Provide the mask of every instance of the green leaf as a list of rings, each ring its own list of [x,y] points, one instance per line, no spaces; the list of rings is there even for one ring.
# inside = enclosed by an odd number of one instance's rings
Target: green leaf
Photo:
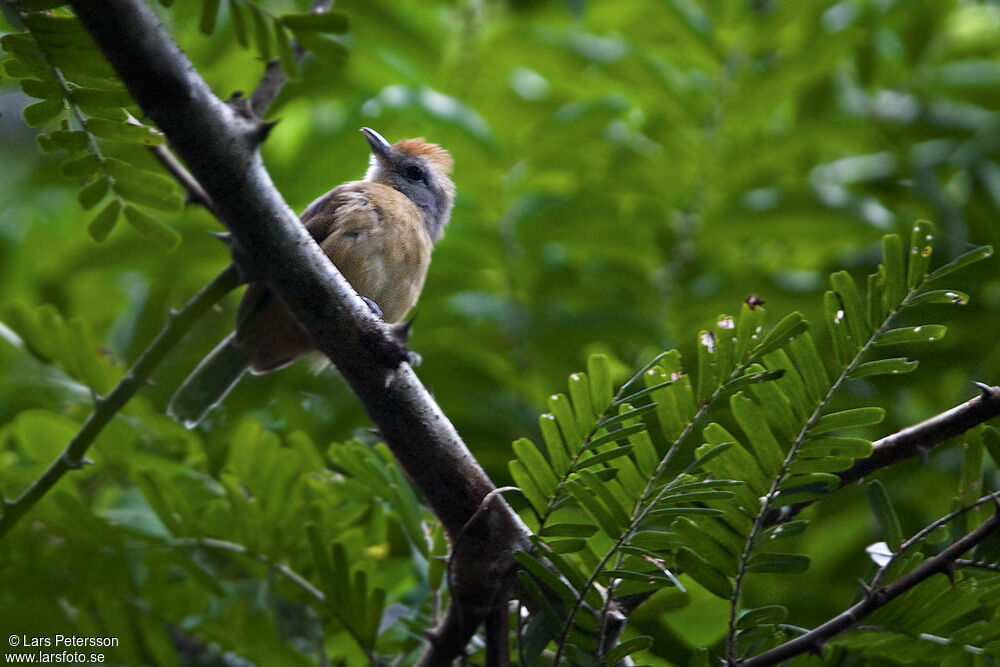
[[[271,43],[271,34],[269,26],[269,22],[260,9],[254,4],[249,4],[248,7],[252,17],[255,29],[255,43],[259,54],[263,60],[268,61],[272,58]]]
[[[199,29],[203,34],[210,35],[214,32],[219,9],[219,0],[202,0],[202,10],[199,23]]]
[[[981,429],[980,433],[980,437],[986,450],[987,450],[995,465],[1000,466],[1000,432],[995,428],[985,424]]]
[[[664,519],[672,519],[676,517],[693,515],[720,516],[724,513],[722,509],[701,507],[668,507],[648,511],[644,518],[652,523],[662,524]]]
[[[907,278],[907,285],[910,291],[917,289],[924,280],[929,267],[932,253],[933,227],[929,221],[921,220],[916,222],[912,231]]]
[[[715,353],[716,342],[714,333],[710,331],[700,331],[698,338],[697,355],[698,371],[696,398],[699,405],[706,403],[711,397],[715,389],[716,377],[715,366],[716,368]]]
[[[898,553],[902,540],[902,529],[898,516],[884,487],[879,480],[872,480],[866,486],[866,491],[876,517],[882,529],[883,536],[893,553]]]
[[[681,516],[674,520],[670,526],[671,531],[680,538],[685,547],[690,548],[715,569],[728,576],[736,575],[736,557],[719,544],[705,528],[714,528],[710,519],[705,527],[685,516]]]
[[[364,624],[362,633],[363,645],[369,649],[374,649],[385,608],[386,592],[380,588],[374,588],[365,606],[367,613],[367,617]]]
[[[282,15],[279,19],[284,26],[292,30],[306,32],[315,31],[319,32],[340,33],[346,32],[350,26],[347,15],[341,12],[326,12],[324,13],[289,14]]]
[[[40,127],[56,117],[60,116],[64,109],[62,98],[55,98],[41,101],[29,105],[23,109],[22,115],[26,124],[30,127],[35,128]]]
[[[941,338],[946,334],[946,327],[942,325],[923,325],[921,326],[899,328],[888,330],[877,339],[875,344],[881,346],[900,344],[919,343],[932,342]]]
[[[570,401],[565,395],[561,394],[551,395],[548,401],[548,406],[550,411],[555,417],[563,437],[567,445],[573,454],[577,452],[582,442],[583,438],[577,427],[575,418]]]
[[[561,615],[555,608],[549,597],[538,584],[536,579],[528,572],[524,570],[518,570],[515,574],[521,587],[528,595],[542,613],[551,628],[561,628]]]
[[[822,401],[830,387],[829,379],[821,358],[809,332],[804,332],[795,338],[789,346],[788,351],[796,363],[809,397],[817,404]]]
[[[808,419],[814,410],[816,403],[807,396],[806,388],[797,368],[785,349],[779,349],[763,357],[764,363],[769,367],[783,370],[784,374],[776,382],[801,420]]]
[[[970,432],[968,441],[964,444],[963,461],[959,483],[959,504],[964,505],[969,505],[979,498],[983,489],[983,445],[980,428]]]
[[[87,135],[84,131],[76,131],[56,130],[51,133],[51,138],[53,142],[58,148],[72,152],[76,152],[84,149],[88,146]]]
[[[787,617],[788,612],[787,608],[779,605],[771,605],[762,607],[747,609],[741,612],[737,620],[737,629],[744,629],[752,628],[760,625],[771,624],[776,624],[784,622]]]
[[[790,465],[789,472],[793,474],[801,474],[821,472],[827,472],[831,473],[846,470],[852,466],[855,460],[853,457],[839,456],[825,456],[812,458],[799,457]]]
[[[612,405],[614,390],[611,375],[611,366],[607,356],[602,354],[593,354],[588,357],[587,366],[587,374],[590,384],[590,393],[595,413],[601,414],[607,411]],[[648,409],[652,409],[652,406],[643,406]]]
[[[756,337],[760,335],[760,325],[763,315],[763,308],[751,309],[747,303],[742,303],[736,323],[736,341],[734,354],[738,364],[746,360],[749,351],[756,347]]]
[[[633,447],[631,444],[628,444],[587,457],[580,460],[576,467],[580,469],[608,462],[626,455],[632,451]]]
[[[728,391],[758,383],[773,381],[781,378],[785,372],[783,369],[770,370],[760,371],[744,374],[729,381],[724,385],[724,389]]]
[[[577,479],[573,479],[566,485],[569,493],[596,523],[606,535],[616,537],[624,532],[625,522],[619,522],[615,517],[588,489],[584,484]]]
[[[112,90],[93,89],[83,88],[76,88],[70,91],[70,100],[76,104],[83,107],[104,108],[116,108],[132,106],[134,102],[126,89]]]
[[[174,181],[160,174],[142,169],[128,163],[113,159],[109,159],[105,162],[107,172],[112,176],[114,189],[124,198],[133,202],[169,212],[177,210],[182,206],[182,200],[176,191]]]
[[[791,339],[808,330],[808,323],[800,312],[795,311],[783,318],[767,335],[753,351],[753,356],[762,356],[787,345]]]
[[[584,433],[591,433],[595,425],[595,414],[591,400],[589,383],[585,374],[572,373],[568,381],[568,389],[579,432]]]
[[[38,11],[43,11],[60,7],[68,4],[68,0],[18,0],[18,6],[20,10],[25,12]]]
[[[342,607],[349,602],[343,599],[335,599],[335,594],[341,592],[336,583],[336,578],[326,551],[322,544],[317,526],[313,523],[308,523],[305,528],[315,566],[320,578],[321,588],[325,594],[327,606],[331,608]]]
[[[586,449],[593,449],[610,442],[616,442],[625,439],[634,434],[644,431],[646,427],[644,423],[628,425],[619,429],[615,429],[586,443]]]
[[[659,461],[656,450],[649,433],[644,430],[633,434],[629,437],[629,441],[633,447],[632,456],[640,473],[647,478],[652,477],[658,465]]]
[[[898,308],[906,294],[906,281],[903,263],[903,246],[899,235],[891,234],[883,237],[883,266],[885,271],[884,302],[885,312],[893,312]]]
[[[933,281],[945,276],[974,263],[992,256],[993,252],[993,246],[980,246],[969,251],[934,271],[927,276],[927,281]]]
[[[828,414],[817,420],[809,430],[809,435],[815,435],[841,429],[876,424],[881,422],[885,413],[884,409],[876,407],[866,407],[845,410]]]
[[[849,338],[845,313],[836,294],[828,290],[824,295],[824,312],[828,330],[831,336],[837,361],[842,366],[846,367],[851,361],[858,348]]]
[[[678,565],[682,571],[711,593],[728,601],[732,594],[732,582],[724,575],[710,565],[693,550],[685,546],[680,548],[677,554]]]
[[[796,537],[802,534],[808,526],[808,520],[794,520],[781,523],[775,526],[770,527],[763,532],[760,539],[761,542]]]
[[[97,172],[100,166],[99,160],[94,154],[88,153],[88,154],[62,162],[61,170],[64,175],[71,178],[84,178],[92,175]]]
[[[907,306],[911,307],[914,306],[932,304],[945,304],[966,305],[969,300],[969,294],[955,290],[935,290],[918,294],[908,302]]]
[[[869,362],[861,364],[850,374],[850,378],[859,378],[877,375],[894,374],[892,375],[913,372],[918,367],[918,361],[908,359],[900,357]]]
[[[554,572],[533,556],[523,551],[514,551],[514,557],[520,565],[538,580],[543,583],[564,602],[569,605],[575,604],[576,592]]]
[[[62,89],[55,81],[45,81],[37,79],[24,79],[18,82],[24,93],[32,97],[43,99],[61,98],[62,94]]]
[[[730,398],[730,406],[734,417],[748,438],[751,448],[761,467],[768,476],[773,476],[781,469],[784,458],[784,453],[770,429],[758,405],[741,393],[739,393]]]
[[[856,343],[860,345],[867,341],[873,332],[867,321],[866,310],[855,282],[849,273],[845,271],[840,271],[831,275],[831,282],[834,290],[839,296],[846,315],[847,326]]]
[[[240,46],[244,48],[248,48],[249,42],[244,10],[240,3],[236,0],[228,0],[228,5],[235,35]]]
[[[98,204],[104,197],[107,193],[109,188],[109,178],[106,176],[102,176],[86,186],[78,193],[78,199],[84,210],[89,210]]]
[[[140,124],[130,123],[121,123],[94,118],[89,118],[85,124],[87,131],[106,140],[127,143],[143,144],[149,146],[162,144],[165,140],[162,133]]]
[[[804,573],[808,569],[811,559],[805,555],[771,552],[759,552],[752,555],[747,564],[747,571],[761,573],[794,574]]]
[[[579,538],[568,538],[564,539],[556,539],[545,542],[551,553],[559,554],[574,553],[580,552],[586,547],[587,543],[585,539]]]
[[[720,489],[705,489],[707,490],[689,491],[669,494],[660,501],[661,506],[672,505],[678,503],[688,503],[721,500],[725,500],[735,497],[735,491]]]
[[[182,238],[179,232],[148,214],[130,205],[125,205],[123,211],[126,219],[132,227],[142,235],[158,244],[167,251],[173,251],[179,246]]]
[[[873,448],[872,442],[861,438],[839,437],[810,437],[800,445],[799,456],[807,456],[816,457],[836,455],[857,458],[863,458],[871,455]]]
[[[512,446],[515,454],[524,464],[525,468],[534,480],[544,496],[549,497],[554,493],[558,485],[559,481],[546,460],[531,441],[525,437],[514,442]]]
[[[89,234],[96,242],[101,243],[107,238],[117,221],[121,208],[121,202],[116,198],[108,203],[89,223],[87,229]]]
[[[884,307],[885,303],[884,293],[884,267],[880,266],[876,272],[868,276],[867,281],[867,293],[866,297],[867,313],[867,317],[869,324],[873,327],[880,326],[885,321],[886,315]]]
[[[571,523],[554,523],[546,526],[541,530],[539,534],[546,537],[575,537],[586,538],[590,537],[597,532],[597,528],[591,524]]]
[[[278,54],[282,69],[289,79],[297,79],[299,76],[299,69],[296,57],[292,48],[289,35],[284,27],[276,23],[274,26],[274,33]]]
[[[820,485],[827,491],[835,490],[839,485],[840,479],[836,475],[821,473],[814,473],[810,474],[787,476],[779,485],[779,490],[794,489],[801,486],[816,485]]]
[[[613,666],[617,664],[626,657],[639,651],[649,649],[653,643],[653,637],[643,635],[629,639],[619,644],[614,648],[606,653],[602,656],[601,663],[605,665]]]
[[[555,417],[548,412],[539,416],[539,425],[546,451],[551,462],[554,472],[561,477],[570,469],[570,456],[576,456],[575,447],[572,452],[568,451],[567,446],[562,437]]]
[[[543,517],[547,509],[548,499],[548,494],[543,493],[523,463],[519,460],[513,460],[508,463],[508,468],[515,483],[527,500],[532,506],[537,514]]]
[[[626,403],[634,403],[637,399],[642,398],[674,384],[673,380],[657,383],[628,395],[617,399],[613,403],[613,405],[620,405]]]
[[[346,60],[349,54],[347,47],[337,41],[325,37],[315,32],[300,32],[296,31],[296,38],[304,47],[329,65],[334,66],[341,66]]]

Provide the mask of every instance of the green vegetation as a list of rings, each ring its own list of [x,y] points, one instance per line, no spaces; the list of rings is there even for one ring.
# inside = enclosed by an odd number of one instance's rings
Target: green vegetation
[[[987,1],[878,0],[450,1],[339,0],[330,15],[309,16],[304,1],[202,0],[155,7],[171,33],[220,98],[254,90],[273,55],[291,78],[265,117],[279,121],[262,148],[265,163],[283,197],[297,212],[334,185],[363,176],[369,150],[358,128],[370,125],[392,140],[421,135],[453,153],[458,197],[451,224],[436,250],[409,344],[424,360],[417,373],[496,483],[521,487],[504,494],[546,546],[518,556],[520,600],[533,609],[522,628],[511,615],[512,659],[566,663],[712,664],[718,658],[756,655],[828,620],[866,597],[856,580],[888,585],[989,520],[995,510],[986,502],[921,535],[922,528],[1000,487],[1000,435],[985,425],[842,488],[839,476],[870,454],[873,442],[975,397],[974,381],[1000,385],[1000,273],[988,247],[1000,243],[1000,9]],[[124,664],[227,664],[235,655],[258,664],[365,664],[374,657],[414,662],[449,598],[446,537],[338,374],[301,363],[272,375],[247,377],[197,429],[188,431],[163,414],[166,403],[190,369],[232,329],[237,298],[230,296],[198,319],[85,453],[95,463],[70,472],[0,536],[0,630],[26,636],[117,636],[107,660]],[[0,0],[0,459],[0,493],[15,499],[53,463],[177,309],[224,269],[231,259],[213,215],[193,203],[148,149],[163,144],[72,13],[57,0]],[[828,664],[994,665],[1000,657],[1000,576],[986,568],[958,567],[953,582],[936,575],[864,619],[865,631],[839,635],[822,650]],[[610,601],[636,606],[620,638],[604,613]],[[1000,543],[995,533],[962,559],[997,565]],[[885,566],[864,550],[878,541],[898,555]],[[778,509],[809,505],[780,524]],[[479,640],[468,647],[473,662],[485,661]],[[292,39],[307,49],[297,62]]]

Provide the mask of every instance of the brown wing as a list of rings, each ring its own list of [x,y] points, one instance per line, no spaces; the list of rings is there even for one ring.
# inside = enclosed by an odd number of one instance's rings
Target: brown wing
[[[383,185],[367,182],[352,182],[337,187],[316,200],[303,212],[301,219],[309,232],[354,288],[379,306],[386,322],[399,322],[415,303],[422,287],[430,259],[432,243],[416,206],[398,191]],[[237,317],[238,340],[251,351],[251,368],[256,372],[265,372],[283,366],[313,349],[312,340],[265,284],[252,284],[244,295]]]

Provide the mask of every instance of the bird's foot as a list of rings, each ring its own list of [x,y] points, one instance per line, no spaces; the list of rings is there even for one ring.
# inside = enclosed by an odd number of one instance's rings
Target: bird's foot
[[[383,313],[380,307],[372,300],[367,297],[361,296],[361,298],[369,308],[376,317],[383,320]]]

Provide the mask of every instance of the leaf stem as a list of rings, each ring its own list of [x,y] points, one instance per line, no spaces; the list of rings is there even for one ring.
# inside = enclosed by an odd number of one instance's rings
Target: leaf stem
[[[788,475],[791,465],[810,430],[822,415],[830,401],[848,379],[874,344],[888,329],[893,320],[908,304],[924,285],[924,280],[907,293],[895,310],[887,315],[880,326],[861,347],[836,379],[803,426],[790,448],[766,495],[762,499],[760,508],[756,514],[739,560],[730,603],[729,630],[726,643],[726,663],[733,666],[737,662],[735,652],[736,624],[743,581],[747,572],[747,566],[759,534],[764,525],[771,503],[777,494],[778,488]]]

